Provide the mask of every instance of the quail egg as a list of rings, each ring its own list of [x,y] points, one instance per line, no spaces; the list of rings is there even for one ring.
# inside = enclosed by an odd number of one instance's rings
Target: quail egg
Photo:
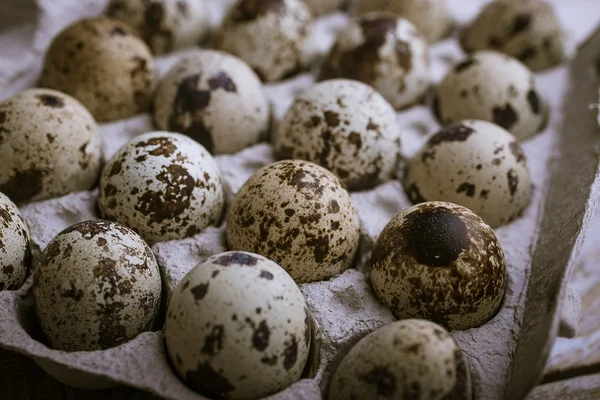
[[[331,172],[313,163],[299,160],[285,160],[267,166],[256,172],[243,186],[235,197],[228,212],[226,235],[229,249],[255,252],[273,260],[283,267],[298,283],[326,280],[343,272],[352,264],[359,245],[359,222],[357,214],[349,194]]]
[[[411,161],[405,175],[405,186],[410,199],[415,203],[434,200],[448,201],[462,205],[472,210],[494,228],[512,221],[519,216],[529,204],[532,196],[532,183],[525,155],[515,137],[497,125],[483,121],[466,120],[446,127],[432,137]]]
[[[123,147],[106,165],[101,176],[100,183],[99,207],[102,217],[122,223],[137,232],[149,243],[185,238],[199,233],[209,225],[218,223],[221,217],[224,205],[224,191],[219,168],[211,155],[201,145],[184,135],[166,132],[151,132],[137,137]]]
[[[372,86],[377,90],[397,109],[407,108],[420,100],[428,89],[430,81],[427,43],[416,30],[412,23],[391,13],[374,12],[366,14],[351,23],[339,33],[323,69],[323,77],[328,78],[338,77],[359,80]]]
[[[129,117],[149,110],[155,85],[155,73],[152,55],[146,44],[136,35],[135,31],[123,22],[106,18],[83,19],[64,29],[51,43],[45,57],[41,80],[42,87],[59,90],[72,96],[81,102],[99,122],[107,122]]]
[[[518,59],[533,70],[539,70],[555,66],[565,60],[564,34],[552,5],[544,0],[504,0],[492,2],[485,6],[479,15],[467,29],[461,41],[464,49],[470,52],[485,49],[500,51]]]
[[[368,189],[392,177],[398,161],[400,148],[399,128],[394,110],[386,100],[370,86],[352,80],[329,80],[313,86],[298,96],[281,123],[275,137],[274,143],[277,156],[281,159],[291,158],[308,160],[317,163],[333,172],[349,190],[359,190]]]
[[[53,349],[68,351],[89,351],[105,349],[117,346],[152,328],[156,319],[161,299],[161,277],[156,261],[150,249],[140,237],[128,228],[109,221],[96,220],[78,223],[62,231],[48,245],[42,253],[35,268],[33,289],[37,314],[42,329]]]
[[[73,98],[57,91],[45,89],[30,89],[16,95],[0,104],[0,183],[0,191],[17,204],[28,201],[37,201],[60,196],[75,191],[88,190],[94,187],[100,170],[101,156],[101,141],[94,118],[80,103]]]
[[[345,0],[303,0],[306,4],[314,16],[319,16],[325,14],[330,13],[340,8],[343,4]]]
[[[544,126],[547,116],[547,108],[536,86],[534,76],[528,68],[516,59],[494,51],[483,50],[475,53],[462,62],[454,66],[437,88],[437,97],[434,104],[434,111],[441,122],[447,124],[466,119],[478,119],[492,122],[510,131],[521,142],[537,133]]]
[[[265,137],[269,129],[270,119],[270,106],[259,79],[247,64],[235,57],[219,51],[204,50],[190,53],[171,69],[158,86],[154,102],[154,117],[156,126],[160,129],[183,133],[200,143],[212,154],[234,153],[258,142]]]
[[[471,381],[468,363],[462,351],[447,331],[437,324],[424,320],[409,319],[401,321],[396,321],[382,327],[371,333],[358,342],[343,359],[336,371],[329,389],[329,400],[351,399],[358,400],[380,399],[461,400],[471,400]]]
[[[15,204],[5,195],[0,192],[0,291],[5,290],[15,290],[21,287],[25,281],[29,272],[31,265],[31,260],[30,237],[28,227],[23,219],[19,210]]]
[[[467,208],[449,202],[427,202],[409,208],[394,217],[379,236],[373,249],[371,261],[371,283],[376,295],[392,312],[397,319],[414,318],[423,318],[440,324],[449,329],[465,330],[479,326],[492,318],[500,306],[505,292],[507,276],[504,254],[493,230],[479,217]]]
[[[312,51],[311,32],[312,19],[310,11],[303,0],[239,0],[229,11],[216,34],[216,44],[219,49],[234,54],[246,62],[253,68],[263,81],[271,82],[281,80],[297,73],[304,67]]]
[[[208,29],[207,6],[204,0],[111,0],[106,10],[108,16],[122,21],[134,28],[148,45],[154,54],[163,54],[178,49],[195,45],[199,43]]]
[[[446,0],[358,0],[355,7],[355,13],[359,15],[374,11],[384,11],[391,12],[409,20],[416,26],[419,31],[430,43],[442,39],[450,30],[452,26],[452,22]]]
[[[300,378],[309,353],[311,337],[308,311],[302,294],[292,278],[276,263],[259,255],[243,252],[227,252],[212,256],[189,272],[177,288],[168,307],[165,331],[167,350],[175,370],[188,387],[209,398],[246,399],[258,399],[285,389]]]

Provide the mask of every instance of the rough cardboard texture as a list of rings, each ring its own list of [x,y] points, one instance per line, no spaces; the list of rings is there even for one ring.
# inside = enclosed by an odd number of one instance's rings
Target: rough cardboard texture
[[[505,252],[509,271],[508,289],[502,308],[493,319],[479,328],[452,333],[470,361],[476,398],[495,400],[512,393],[511,399],[523,398],[537,381],[556,333],[561,312],[557,299],[565,295],[566,267],[571,265],[581,231],[589,221],[589,206],[597,199],[594,182],[598,159],[592,157],[598,128],[587,123],[587,96],[582,87],[591,83],[587,75],[575,86],[567,104],[567,123],[563,123],[563,103],[570,84],[568,68],[564,66],[538,75],[538,82],[552,109],[551,117],[545,132],[524,143],[535,186],[533,202],[518,221],[496,230]],[[277,399],[319,399],[341,359],[356,342],[373,330],[393,320],[391,314],[375,297],[368,283],[368,262],[375,239],[390,219],[410,204],[397,179],[369,191],[352,194],[361,222],[361,245],[355,268],[329,281],[300,285],[311,312],[314,327],[312,352],[305,379],[272,398]],[[148,332],[121,346],[109,350],[83,353],[66,353],[49,349],[41,342],[31,296],[31,279],[16,292],[0,292],[0,346],[31,357],[50,373],[68,383],[97,389],[112,384],[126,384],[169,399],[198,399],[202,397],[187,389],[172,372],[166,359],[162,332]],[[0,45],[6,37],[14,37],[17,47],[26,48],[21,63],[0,72],[0,81],[7,83],[0,88],[0,100],[34,84],[41,64],[41,57],[52,36],[66,25],[81,17],[100,13],[106,0],[39,0],[39,12],[33,16],[25,1],[16,6],[9,0],[2,13],[19,15],[25,22],[0,37]],[[34,246],[39,252],[61,230],[76,222],[96,218],[96,191],[75,193],[59,198],[23,206],[22,211],[31,228]],[[167,296],[189,270],[209,256],[225,250],[222,226],[209,228],[193,238],[156,244],[152,247],[161,268]],[[216,157],[226,183],[228,203],[252,172],[273,161],[272,148],[264,142],[236,154]],[[405,158],[411,157],[438,126],[427,107],[423,105],[399,113]],[[109,158],[125,143],[137,135],[153,129],[150,115],[141,115],[130,119],[100,126],[105,160]],[[314,83],[314,74],[306,73],[285,82],[266,86],[266,92],[272,103],[274,128],[298,92]],[[432,46],[432,77],[438,82],[450,66],[463,58],[455,40],[449,39]],[[571,19],[569,40],[572,45],[586,36],[592,28],[582,0],[562,7],[558,15]],[[347,23],[348,17],[341,12],[316,21],[316,54],[325,51],[332,41],[336,30]],[[464,22],[472,18],[484,1],[449,1],[458,21]],[[208,0],[211,4],[211,21],[216,25],[228,1]],[[162,75],[186,50],[156,60],[158,69]],[[562,318],[567,333],[573,331],[577,319]],[[572,316],[577,304],[571,301],[571,311],[563,313]],[[556,157],[552,168],[548,167],[551,155]],[[591,61],[578,59],[576,65]]]

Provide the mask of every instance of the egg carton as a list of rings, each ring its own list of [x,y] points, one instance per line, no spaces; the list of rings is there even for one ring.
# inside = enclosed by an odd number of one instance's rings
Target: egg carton
[[[598,102],[597,93],[600,81],[593,68],[600,50],[600,30],[582,48],[569,69],[565,66],[537,75],[538,84],[551,109],[550,120],[544,132],[524,143],[523,148],[528,159],[535,189],[531,204],[519,219],[495,230],[506,255],[509,280],[502,308],[490,321],[477,328],[451,332],[470,363],[475,399],[522,399],[538,381],[561,322],[564,333],[573,333],[577,317],[576,302],[563,302],[568,293],[566,282],[598,197],[598,124],[588,105]],[[351,193],[362,226],[359,254],[353,268],[330,280],[299,285],[312,316],[313,334],[310,354],[303,379],[270,399],[322,399],[338,364],[351,347],[366,334],[394,320],[392,313],[377,300],[368,282],[369,258],[376,238],[388,221],[410,203],[399,181],[393,180],[368,191]],[[70,353],[51,349],[44,343],[35,313],[30,278],[20,290],[0,292],[0,346],[31,358],[52,376],[68,385],[92,389],[127,385],[167,399],[203,399],[179,380],[168,363],[162,331],[145,332],[125,344],[108,350]],[[97,218],[97,191],[88,191],[26,205],[20,208],[30,228],[35,257],[64,228],[78,222]],[[168,296],[190,269],[210,256],[226,250],[222,224],[185,240],[155,243],[152,248],[160,267],[164,286]],[[23,79],[10,83],[7,90],[20,90],[32,85],[39,70],[41,56],[51,36],[76,19],[99,14],[106,4],[103,0],[63,1],[59,6],[50,1],[39,0],[41,18]],[[271,145],[262,143],[235,154],[215,157],[226,182],[227,204],[251,174],[274,160]],[[411,157],[438,127],[429,109],[424,104],[399,113],[399,120],[403,128],[403,157]],[[110,158],[120,146],[139,134],[153,130],[150,115],[141,115],[130,119],[100,126],[105,159]],[[282,83],[266,85],[266,91],[272,103],[275,127],[298,92],[315,82],[314,74],[306,73]],[[432,46],[433,75],[438,81],[448,68],[463,57],[454,40],[447,40]],[[316,21],[316,29],[322,51],[330,45],[336,31],[347,22],[347,16],[339,13]],[[186,51],[156,59],[161,75]],[[226,2],[213,1],[214,18],[218,19]]]

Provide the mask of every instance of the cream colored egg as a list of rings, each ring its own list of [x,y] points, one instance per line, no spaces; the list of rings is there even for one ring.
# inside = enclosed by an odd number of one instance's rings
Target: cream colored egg
[[[150,107],[156,79],[153,59],[149,48],[137,35],[135,31],[123,22],[107,18],[92,18],[79,21],[67,27],[54,38],[45,56],[41,80],[41,86],[62,91],[72,96],[81,102],[99,122],[107,122],[125,118],[148,111]]]
[[[5,290],[15,290],[20,288],[27,278],[31,265],[31,258],[30,237],[28,227],[16,205],[6,196],[0,192],[0,291]]]
[[[401,212],[390,221],[378,238],[372,253],[370,280],[376,295],[392,312],[397,319],[414,318],[423,318],[440,324],[449,329],[463,330],[477,327],[491,319],[499,308],[505,293],[507,276],[504,254],[493,230],[479,217],[467,208],[448,202],[429,202],[416,205]]]
[[[198,143],[183,135],[169,132],[151,132],[137,137],[124,146],[105,166],[100,181],[100,193],[98,204],[103,218],[113,220],[130,227],[150,243],[169,240],[182,239],[199,233],[208,226],[219,222],[223,211],[224,203],[224,191],[220,170],[210,153]]]
[[[314,163],[298,160],[288,160],[274,163],[256,172],[244,185],[237,194],[228,212],[226,236],[229,250],[254,251],[280,264],[298,283],[326,280],[343,272],[352,264],[359,245],[359,222],[356,211],[349,194],[332,173]]]
[[[165,331],[167,350],[175,370],[188,387],[210,398],[245,399],[259,399],[285,389],[300,378],[309,353],[311,336],[308,311],[302,294],[294,281],[279,265],[260,255],[243,252],[227,252],[212,256],[189,272],[175,291],[168,308]]]
[[[210,50],[199,50],[187,55],[169,71],[159,84],[154,98],[154,117],[156,126],[160,129],[186,134],[201,144],[213,154],[225,154],[234,153],[254,144],[266,137],[270,125],[270,106],[259,79],[247,64],[235,57],[222,52]]]
[[[532,183],[525,155],[515,137],[497,125],[484,121],[466,120],[446,127],[432,137],[411,161],[406,171],[404,184],[411,200],[415,203],[436,200],[453,202],[471,209],[492,227],[503,225],[519,217],[529,204],[532,196]]]
[[[16,95],[0,104],[0,183],[0,191],[18,204],[28,201],[37,201],[64,195],[74,191],[88,190],[94,187],[100,170],[101,156],[101,141],[94,118],[80,103],[73,98],[57,91],[45,89],[30,89]]]
[[[161,296],[161,277],[154,256],[142,238],[126,227],[109,221],[96,220],[83,222],[69,227],[57,235],[43,251],[35,269],[33,290],[37,315],[43,332],[53,349],[68,351],[90,351],[111,348],[131,340],[139,334],[152,329],[157,317]]]

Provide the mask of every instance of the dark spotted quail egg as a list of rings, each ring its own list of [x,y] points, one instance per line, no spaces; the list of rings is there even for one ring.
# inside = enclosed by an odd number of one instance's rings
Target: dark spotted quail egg
[[[493,122],[514,134],[520,142],[539,132],[546,120],[547,108],[536,86],[534,77],[530,70],[518,60],[497,52],[484,50],[475,53],[452,68],[437,88],[437,96],[434,106],[434,110],[439,120],[445,124],[456,122],[465,119],[477,119]]]
[[[260,254],[273,260],[283,267],[298,283],[326,280],[345,271],[352,263],[359,245],[359,222],[357,214],[349,194],[331,172],[313,163],[299,160],[287,160],[272,164],[256,172],[244,185],[237,194],[228,212],[226,235],[229,249],[248,251]]]
[[[323,68],[323,76],[330,78],[338,77],[359,80],[372,86],[377,90],[398,110],[412,105],[420,100],[428,89],[430,81],[427,43],[416,30],[412,23],[391,13],[374,12],[365,15],[352,22],[346,29],[340,32]]]
[[[435,42],[445,36],[449,31],[452,24],[446,0],[358,0],[355,7],[355,12],[359,15],[375,11],[387,11],[398,15],[411,21],[429,42]]]
[[[172,68],[160,83],[157,89],[154,102],[154,118],[158,129],[184,133],[200,143],[212,154],[234,153],[258,142],[265,136],[269,128],[270,118],[270,106],[259,79],[247,64],[235,57],[219,51],[205,50],[194,52],[188,55]]]
[[[110,17],[121,20],[134,28],[148,45],[154,54],[163,54],[181,48],[192,46],[199,43],[208,29],[207,8],[205,0],[111,0],[106,10],[106,14]]]
[[[33,200],[42,200],[67,194],[74,191],[87,190],[94,187],[100,170],[101,154],[101,141],[94,118],[79,102],[67,95],[53,90],[43,89],[30,89],[16,95],[0,104],[0,191],[17,203]]]
[[[129,117],[149,110],[155,85],[155,73],[152,55],[148,47],[137,35],[134,30],[123,22],[107,18],[83,19],[66,28],[54,38],[46,54],[41,80],[42,86],[67,93],[81,102],[99,122],[106,122]]]
[[[471,381],[468,363],[462,351],[447,331],[437,324],[428,321],[415,319],[393,322],[380,328],[366,336],[355,345],[344,358],[338,367],[329,389],[330,400],[412,399],[427,400],[471,400]]]
[[[183,238],[195,235],[211,224],[217,223],[221,219],[224,203],[224,192],[219,169],[211,155],[201,145],[184,135],[166,132],[151,132],[137,137],[123,147],[106,165],[100,179],[100,194],[98,202],[102,217],[119,222],[135,230],[149,243]]]
[[[34,273],[34,286],[35,306],[41,327],[52,348],[67,351],[90,351],[110,348],[119,345],[152,328],[158,313],[161,296],[161,277],[154,256],[142,238],[126,227],[107,221],[97,220],[79,223],[64,230],[50,242],[41,255]]]
[[[314,16],[319,16],[325,14],[330,13],[340,8],[346,0],[303,0],[307,5],[310,10]]]
[[[0,193],[0,291],[5,290],[15,290],[21,287],[26,279],[30,268],[31,257],[30,240],[29,231],[27,225],[23,219],[19,210],[15,204],[4,194]]]
[[[504,254],[492,229],[480,218],[467,208],[448,202],[428,202],[411,207],[394,217],[383,230],[376,242],[372,255],[371,283],[377,296],[392,312],[398,319],[411,318],[421,318],[433,321],[451,329],[469,329],[483,324],[493,316],[501,304],[505,291],[507,276]]]
[[[245,399],[258,399],[284,389],[297,381],[301,375],[308,356],[311,338],[309,317],[303,296],[293,279],[277,264],[259,255],[243,252],[227,252],[212,256],[189,272],[176,289],[168,308],[165,330],[167,350],[175,370],[188,387],[210,398]]]
[[[229,11],[216,35],[216,42],[219,49],[234,54],[246,62],[253,68],[263,81],[277,81],[297,73],[306,63],[309,56],[312,51],[311,28],[312,23],[311,12],[303,0],[239,0]]]
[[[483,121],[466,120],[446,127],[432,137],[411,161],[405,175],[405,186],[411,200],[416,203],[425,201],[438,200],[453,202],[471,209],[492,227],[503,225],[517,218],[530,203],[532,192],[532,184],[526,158],[515,137],[497,125]]]
[[[467,29],[462,39],[462,45],[468,51],[474,51],[486,49],[500,51],[518,59],[533,70],[545,69],[559,64],[565,59],[564,34],[552,5],[547,0],[505,0],[492,2],[485,6],[479,15]]]
[[[275,150],[280,159],[290,158],[303,159],[317,163],[333,172],[349,190],[359,190],[368,189],[392,177],[398,161],[400,149],[400,131],[394,110],[386,100],[370,86],[352,80],[329,80],[313,86],[298,96],[281,123],[274,140]]]

